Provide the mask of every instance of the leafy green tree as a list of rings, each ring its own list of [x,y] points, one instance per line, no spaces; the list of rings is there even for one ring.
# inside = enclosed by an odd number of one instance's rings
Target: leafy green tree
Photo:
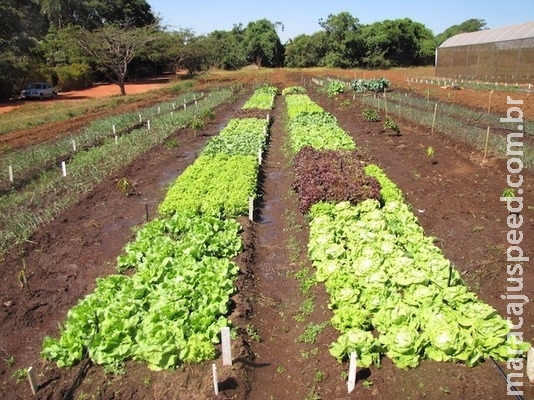
[[[337,67],[346,68],[358,65],[358,61],[364,53],[363,42],[361,36],[361,26],[358,19],[354,17],[347,11],[335,15],[330,13],[326,20],[319,19],[319,25],[325,30],[327,41],[327,49],[326,53],[319,64],[328,67]]]
[[[153,27],[123,28],[113,25],[107,25],[93,31],[81,28],[76,31],[74,36],[77,43],[85,54],[91,57],[100,71],[106,75],[110,80],[119,86],[122,95],[126,95],[125,86],[126,78],[128,71],[128,66],[133,59],[145,51],[147,44],[157,39],[156,33]]]
[[[157,18],[152,13],[150,5],[144,0],[86,0],[82,1],[64,0],[37,0],[41,8],[42,13],[46,16],[51,26],[60,29],[64,28],[69,25],[74,25],[83,27],[90,30],[99,28],[105,25],[110,24],[125,27],[141,27],[154,24]]]
[[[320,65],[328,50],[328,38],[326,32],[322,31],[309,35],[302,34],[296,37],[285,45],[285,60],[286,66],[293,68],[304,67],[311,67]]]
[[[206,47],[210,54],[210,65],[214,67],[229,70],[236,70],[246,65],[247,60],[244,45],[244,30],[241,24],[236,24],[231,31],[216,30],[207,35]]]
[[[254,22],[250,22],[244,30],[243,43],[247,61],[254,63],[258,68],[262,66],[273,67],[283,66],[284,49],[275,27],[283,25],[279,22],[272,23],[266,19],[262,19]]]
[[[378,22],[365,26],[362,30],[363,37],[365,42],[366,52],[363,62],[368,68],[386,68],[392,66],[403,66],[424,65],[432,62],[434,51],[434,38],[432,32],[421,23],[415,22],[408,18],[403,19],[389,20]]]
[[[443,32],[437,35],[436,36],[436,45],[438,46],[442,44],[446,40],[451,37],[456,35],[462,33],[474,32],[482,30],[487,29],[486,25],[486,21],[482,19],[469,19],[457,25],[453,25],[448,28]]]

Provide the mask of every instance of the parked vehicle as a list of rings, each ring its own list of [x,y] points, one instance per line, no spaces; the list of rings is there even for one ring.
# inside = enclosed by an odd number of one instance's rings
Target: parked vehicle
[[[37,99],[52,98],[57,96],[57,91],[53,85],[49,83],[31,83],[27,88],[21,91],[21,98],[25,99],[29,99],[33,98]]]

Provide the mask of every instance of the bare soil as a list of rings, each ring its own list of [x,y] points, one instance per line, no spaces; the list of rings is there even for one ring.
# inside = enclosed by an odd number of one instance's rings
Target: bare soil
[[[284,127],[284,104],[281,96],[277,96],[269,148],[262,165],[260,187],[262,198],[257,205],[254,223],[242,219],[245,250],[236,260],[241,271],[236,284],[238,289],[230,317],[237,327],[239,339],[233,341],[234,366],[224,368],[220,359],[214,361],[219,367],[219,397],[213,394],[210,362],[165,372],[152,372],[142,363],[128,362],[121,376],[108,375],[98,366],[85,361],[74,367],[61,369],[39,357],[42,340],[47,335],[57,336],[59,327],[69,308],[95,287],[95,278],[115,273],[115,261],[125,244],[132,239],[132,227],[140,225],[148,218],[153,218],[168,185],[194,160],[195,154],[210,136],[218,133],[231,117],[244,115],[240,109],[250,90],[232,103],[217,108],[215,118],[200,136],[188,130],[177,131],[169,140],[178,140],[179,147],[159,145],[101,184],[82,200],[35,234],[28,243],[13,249],[0,264],[0,399],[31,399],[31,391],[25,379],[17,383],[16,372],[33,365],[39,384],[38,399],[321,399],[508,399],[505,381],[489,360],[474,368],[450,363],[423,362],[420,367],[407,371],[396,369],[386,357],[382,367],[359,370],[356,392],[348,396],[346,386],[347,364],[338,363],[328,352],[328,347],[338,334],[327,324],[313,343],[306,343],[302,335],[309,324],[321,325],[330,319],[327,297],[321,284],[302,292],[304,270],[311,267],[306,257],[307,221],[298,211],[295,194],[291,190],[293,172]],[[364,122],[361,117],[362,107],[347,94],[332,100],[310,88],[311,98],[336,116],[341,127],[354,137],[361,149],[385,169],[391,179],[399,185],[428,235],[437,236],[439,245],[476,293],[506,317],[508,303],[500,297],[507,292],[507,209],[498,199],[506,185],[506,160],[492,158],[483,161],[479,152],[449,139],[441,133],[431,134],[400,119],[401,136],[394,137],[384,134],[381,123]],[[534,210],[526,206],[533,206],[534,180],[531,171],[524,171],[524,216],[522,249],[531,257],[534,246]],[[269,78],[279,89],[300,83],[301,74],[279,71]],[[530,341],[534,339],[534,309],[529,303],[524,306],[524,339]],[[523,273],[523,294],[532,299],[534,275],[526,262]],[[30,290],[21,290],[17,277],[22,265],[25,260]],[[135,189],[128,197],[116,187],[121,177],[133,183]],[[534,387],[524,377],[524,399],[534,399]],[[425,155],[428,145],[435,149],[434,163]],[[531,109],[531,101],[525,96],[525,116]],[[45,132],[44,127],[35,128],[37,141]],[[479,107],[480,98],[475,96],[470,106]],[[315,304],[310,314],[304,311],[309,304]],[[54,125],[60,132],[67,123]],[[399,76],[397,85],[405,81]]]

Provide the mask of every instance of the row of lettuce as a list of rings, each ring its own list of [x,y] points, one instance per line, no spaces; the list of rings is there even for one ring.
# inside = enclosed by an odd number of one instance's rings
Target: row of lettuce
[[[399,189],[386,175],[382,169],[362,157],[352,138],[337,125],[335,117],[325,111],[305,94],[303,87],[290,87],[283,90],[287,107],[289,137],[295,157],[295,177],[294,188],[298,194],[301,211],[310,215],[309,257],[315,266],[317,282],[323,282],[330,297],[329,306],[333,312],[331,323],[341,334],[330,348],[330,353],[341,362],[353,352],[357,353],[359,366],[379,365],[384,354],[399,368],[416,367],[423,358],[439,361],[463,362],[470,367],[490,357],[504,361],[512,356],[521,357],[530,345],[509,334],[511,325],[497,313],[495,309],[479,300],[467,287],[456,270],[434,243],[434,238],[426,236]]]
[[[43,344],[42,356],[62,366],[71,366],[86,357],[112,371],[120,370],[126,360],[145,361],[152,370],[169,369],[181,364],[199,362],[217,357],[216,345],[219,341],[220,328],[229,325],[228,317],[230,298],[235,291],[234,280],[240,269],[231,259],[240,253],[242,246],[239,234],[242,228],[235,218],[248,214],[249,198],[255,196],[259,167],[258,153],[264,150],[267,143],[269,119],[233,118],[218,135],[210,139],[199,156],[172,184],[159,208],[159,217],[138,228],[135,239],[127,245],[117,261],[118,274],[98,279],[96,288],[69,311],[58,338],[46,337]]]

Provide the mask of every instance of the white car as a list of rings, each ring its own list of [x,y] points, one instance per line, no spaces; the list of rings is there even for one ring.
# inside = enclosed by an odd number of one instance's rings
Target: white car
[[[33,98],[37,99],[52,98],[57,96],[57,92],[53,85],[46,83],[32,83],[25,89],[21,91],[21,98],[25,99],[29,99]]]

